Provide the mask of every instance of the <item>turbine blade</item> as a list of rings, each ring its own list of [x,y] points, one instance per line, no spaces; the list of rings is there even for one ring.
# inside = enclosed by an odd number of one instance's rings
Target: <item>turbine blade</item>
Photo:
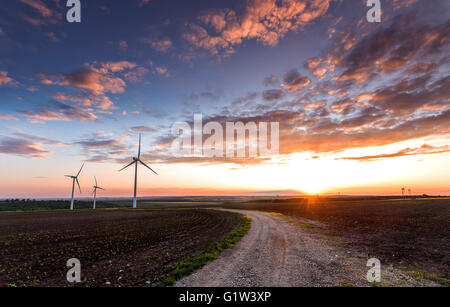
[[[138,161],[133,161],[126,166],[119,170],[119,172],[125,169],[133,164],[137,162]]]
[[[97,187],[99,189],[104,190],[106,190],[100,187]]]
[[[81,190],[80,185],[78,179],[79,178],[75,178],[77,184],[79,188],[80,194],[82,193]]]
[[[97,182],[96,176],[94,176],[95,182],[96,187],[98,185]]]
[[[65,177],[71,178],[73,177],[69,175],[65,175]]]
[[[140,160],[138,160],[138,161],[150,170],[157,175],[159,175],[157,173],[142,161]]]
[[[139,143],[138,156],[138,160],[140,158],[141,144],[141,134],[139,134]]]
[[[77,177],[78,177],[82,170],[85,164],[84,162],[78,173],[76,176]]]

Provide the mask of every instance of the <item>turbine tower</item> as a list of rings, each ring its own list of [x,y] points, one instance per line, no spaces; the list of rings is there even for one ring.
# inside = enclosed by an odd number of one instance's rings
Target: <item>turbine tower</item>
[[[96,201],[97,189],[99,189],[104,190],[104,189],[98,186],[97,180],[95,176],[94,177],[95,181],[95,185],[93,187],[94,190],[93,191],[94,198],[93,203],[93,209],[96,209]]]
[[[133,161],[121,169],[120,168],[119,172],[125,169],[134,164],[135,164],[135,171],[134,188],[133,207],[133,208],[137,208],[137,201],[136,197],[137,185],[137,176],[138,162],[140,163],[147,168],[157,175],[158,175],[155,171],[148,166],[141,160],[140,161],[141,141],[141,134],[139,134],[139,143],[138,154],[137,158],[135,157],[131,158],[133,159]]]
[[[72,178],[73,182],[72,186],[72,190],[71,201],[70,210],[73,210],[74,204],[74,190],[75,182],[76,182],[79,188],[80,193],[81,193],[81,189],[79,184],[78,177],[80,174],[83,168],[85,163],[83,163],[83,164],[76,176],[66,175],[64,176],[67,177]]]

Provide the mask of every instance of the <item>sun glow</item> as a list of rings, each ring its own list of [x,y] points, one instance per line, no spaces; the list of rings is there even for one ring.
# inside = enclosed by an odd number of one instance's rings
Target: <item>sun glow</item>
[[[325,186],[319,183],[318,183],[312,182],[314,183],[307,183],[298,188],[299,191],[304,192],[308,194],[317,194],[325,190],[326,188]]]

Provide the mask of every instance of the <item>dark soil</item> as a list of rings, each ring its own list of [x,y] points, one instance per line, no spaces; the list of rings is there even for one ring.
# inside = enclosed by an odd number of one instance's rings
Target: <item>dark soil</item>
[[[240,215],[228,212],[190,209],[158,210],[118,210],[36,212],[4,213],[0,214],[0,284],[22,286],[72,286],[66,279],[67,268],[66,263],[69,258],[76,258],[80,260],[82,281],[78,286],[156,286],[174,270],[174,264],[197,254],[232,231],[244,219]]]

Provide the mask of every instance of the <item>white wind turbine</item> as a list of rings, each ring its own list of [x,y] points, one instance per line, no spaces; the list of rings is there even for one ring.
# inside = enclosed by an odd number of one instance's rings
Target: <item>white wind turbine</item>
[[[73,182],[72,188],[72,192],[71,201],[70,210],[73,210],[74,200],[74,188],[75,182],[76,182],[79,188],[80,193],[81,193],[81,189],[79,184],[78,177],[80,174],[83,168],[85,163],[83,163],[83,164],[76,176],[66,175],[64,176],[67,177],[72,178]]]
[[[126,166],[119,170],[119,172],[127,168],[133,164],[135,164],[135,173],[134,188],[133,207],[133,208],[137,208],[136,192],[137,188],[137,172],[138,162],[140,163],[157,175],[158,175],[155,171],[148,166],[141,160],[140,159],[141,138],[141,134],[139,134],[139,146],[137,159],[136,157],[133,157],[133,161]]]
[[[94,175],[95,182],[95,186],[93,186],[93,193],[94,197],[93,204],[93,209],[97,208],[96,207],[96,201],[97,189],[104,190],[104,189],[98,186],[97,180],[95,176]]]

